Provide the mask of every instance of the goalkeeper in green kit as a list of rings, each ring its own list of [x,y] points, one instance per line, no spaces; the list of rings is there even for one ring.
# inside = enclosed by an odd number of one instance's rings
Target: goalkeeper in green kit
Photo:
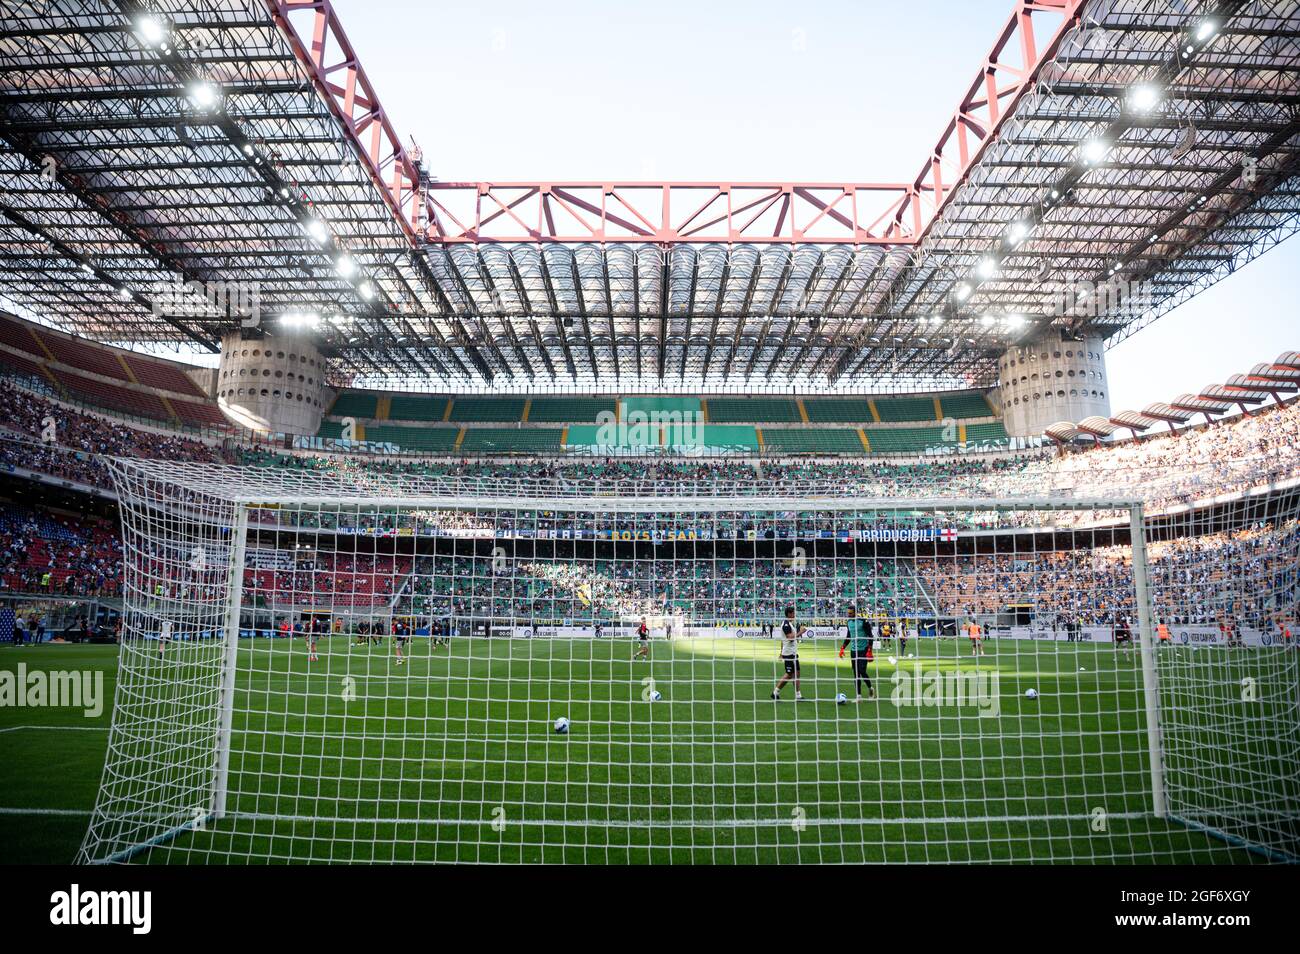
[[[863,686],[865,684],[869,698],[875,698],[875,693],[868,673],[867,664],[872,658],[873,633],[870,621],[857,617],[856,607],[850,605],[848,609],[847,632],[838,654],[842,659],[847,648],[850,652],[850,656],[855,679],[856,693],[855,703],[861,702]]]

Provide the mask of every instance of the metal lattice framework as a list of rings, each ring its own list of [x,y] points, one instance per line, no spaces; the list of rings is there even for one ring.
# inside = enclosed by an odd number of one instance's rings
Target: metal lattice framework
[[[1018,0],[914,181],[903,183],[436,182],[416,146],[404,145],[328,0],[0,1],[0,245],[5,259],[0,294],[27,314],[103,341],[219,348],[220,337],[240,323],[212,292],[255,289],[261,334],[316,334],[340,382],[433,389],[536,388],[596,390],[660,385],[729,390],[941,387],[995,384],[997,359],[1007,346],[1049,328],[1120,340],[1295,232],[1300,208],[1297,109],[1300,104],[1300,7],[1288,0]],[[1088,299],[1085,289],[1123,289]]]

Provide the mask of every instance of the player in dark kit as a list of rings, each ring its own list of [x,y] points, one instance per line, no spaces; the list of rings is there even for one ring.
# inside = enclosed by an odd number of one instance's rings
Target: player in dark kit
[[[1114,628],[1114,642],[1117,650],[1123,648],[1126,656],[1131,655],[1132,645],[1132,630],[1126,617],[1122,616],[1117,616]]]
[[[638,651],[634,655],[633,659],[643,658],[648,659],[649,651],[649,629],[646,618],[642,616],[636,634],[640,644]]]
[[[856,607],[850,606],[848,610],[847,630],[846,637],[839,650],[839,657],[843,657],[846,649],[849,649],[855,681],[856,691],[855,704],[863,699],[862,689],[865,682],[869,699],[876,696],[868,673],[867,664],[872,658],[872,648],[873,638],[871,624],[868,620],[857,618]]]

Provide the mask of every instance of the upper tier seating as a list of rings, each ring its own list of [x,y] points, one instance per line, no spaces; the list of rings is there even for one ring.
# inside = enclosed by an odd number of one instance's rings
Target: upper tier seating
[[[949,395],[941,395],[941,404],[943,416],[959,419],[978,418],[993,416],[993,412],[982,393],[978,392],[965,392]]]
[[[410,394],[394,394],[391,399],[390,406],[387,416],[389,420],[410,421],[442,421],[445,417],[449,400],[446,395]]]
[[[903,396],[901,397],[875,397],[873,400],[881,422],[893,422],[932,421],[937,420],[934,398],[930,396]]]
[[[154,394],[121,387],[60,369],[50,369],[60,385],[73,396],[92,404],[162,421],[169,420],[172,416],[160,398]]]
[[[562,429],[524,428],[472,428],[467,430],[460,446],[461,450],[482,453],[542,452],[560,450],[563,433]]]
[[[521,396],[488,396],[471,395],[455,398],[449,419],[458,422],[517,422],[521,420],[526,398]]]
[[[709,422],[722,423],[798,423],[802,421],[796,400],[783,398],[752,397],[750,398],[713,398],[707,400]]]
[[[614,398],[545,396],[532,398],[527,421],[539,423],[570,423],[575,424],[596,422],[600,413],[614,413],[616,403]]]
[[[814,453],[863,455],[864,449],[857,431],[852,429],[797,428],[761,429],[764,445],[770,452],[780,454],[786,453],[795,454]]]
[[[147,386],[174,393],[202,398],[207,397],[184,371],[172,365],[135,355],[123,354],[124,359],[139,383]]]
[[[803,403],[811,423],[867,423],[873,420],[868,401],[865,397],[853,397],[849,398],[805,398]]]

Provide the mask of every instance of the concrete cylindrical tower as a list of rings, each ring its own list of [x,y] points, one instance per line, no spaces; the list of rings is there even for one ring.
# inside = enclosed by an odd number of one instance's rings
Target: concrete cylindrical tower
[[[1018,437],[1040,437],[1049,425],[1062,421],[1077,422],[1094,415],[1109,416],[1110,410],[1103,344],[1100,338],[1064,339],[1058,333],[1050,333],[1030,343],[1010,348],[999,361],[999,389],[1005,427],[1010,435]]]
[[[221,363],[217,383],[217,398],[222,411],[234,422],[249,429],[274,433],[313,435],[317,432],[323,414],[327,390],[324,382],[325,364],[319,351],[308,338],[293,336],[247,341],[236,332],[223,338]]]

